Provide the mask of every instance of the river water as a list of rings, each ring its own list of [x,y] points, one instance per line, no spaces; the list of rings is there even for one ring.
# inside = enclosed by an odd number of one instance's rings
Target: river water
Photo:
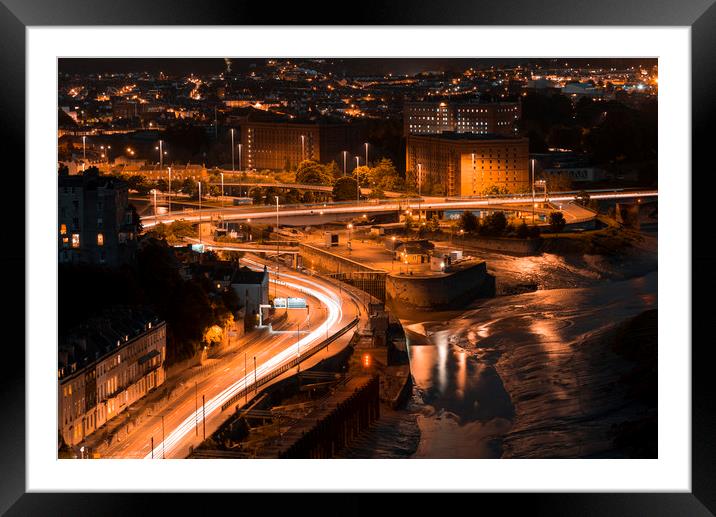
[[[415,383],[413,395],[405,411],[405,417],[413,420],[419,429],[419,441],[412,458],[494,458],[503,456],[503,439],[515,422],[515,407],[495,365],[498,359],[514,350],[532,350],[537,342],[539,350],[527,360],[520,357],[508,358],[516,363],[529,363],[529,369],[555,380],[549,396],[556,399],[574,397],[574,390],[569,395],[557,391],[563,377],[570,377],[570,369],[551,372],[552,359],[572,352],[571,347],[630,317],[657,306],[656,253],[647,254],[616,262],[597,257],[564,258],[553,255],[533,257],[511,257],[495,254],[487,265],[497,277],[498,291],[502,296],[477,302],[466,311],[414,314],[401,320],[406,332],[412,373]],[[538,290],[514,295],[524,284],[533,284]],[[551,416],[548,409],[544,415],[545,421]],[[583,371],[588,371],[589,365],[582,364]],[[512,452],[519,457],[520,450]]]

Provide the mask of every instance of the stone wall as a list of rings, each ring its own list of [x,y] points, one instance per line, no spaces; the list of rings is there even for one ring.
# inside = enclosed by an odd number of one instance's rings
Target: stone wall
[[[386,291],[387,301],[394,309],[403,306],[420,309],[438,309],[457,308],[478,298],[495,296],[495,277],[487,272],[486,262],[479,262],[473,266],[445,275],[408,276],[402,275],[388,275],[386,279]]]
[[[527,255],[537,254],[542,240],[541,238],[529,239],[505,238],[499,238],[482,237],[465,241],[467,245],[488,250]],[[454,246],[457,249],[461,243],[459,239]]]

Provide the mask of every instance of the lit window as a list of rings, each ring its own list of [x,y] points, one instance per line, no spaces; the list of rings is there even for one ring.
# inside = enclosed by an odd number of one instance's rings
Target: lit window
[[[99,246],[103,246],[104,242],[103,234],[102,233],[98,233],[97,236],[97,245]]]
[[[72,247],[75,248],[79,248],[80,246],[80,235],[75,233],[76,234],[72,234]]]
[[[67,229],[66,224],[64,224],[64,223],[60,225],[60,232],[63,236],[64,235],[67,233]]]

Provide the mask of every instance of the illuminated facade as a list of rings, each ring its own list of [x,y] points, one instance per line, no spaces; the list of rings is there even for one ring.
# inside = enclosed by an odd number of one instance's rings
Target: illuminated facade
[[[166,324],[148,312],[132,309],[116,309],[102,317],[97,318],[78,328],[60,343],[58,375],[58,428],[65,442],[71,446],[76,445],[165,381],[166,335]]]
[[[512,193],[527,191],[529,186],[529,140],[525,138],[467,133],[446,132],[436,135],[411,135],[407,136],[406,155],[406,177],[414,186],[415,190],[423,194],[458,196],[480,195],[495,189],[504,190]]]
[[[404,135],[434,134],[451,131],[462,133],[513,135],[517,133],[517,124],[521,116],[521,106],[519,102],[500,102],[490,103],[439,101],[406,101],[404,105]]]

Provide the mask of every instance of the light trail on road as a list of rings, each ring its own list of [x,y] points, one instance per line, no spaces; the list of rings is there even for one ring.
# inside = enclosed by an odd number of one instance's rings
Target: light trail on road
[[[531,204],[531,197],[525,196],[498,198],[462,199],[438,201],[433,198],[418,202],[413,200],[401,202],[390,201],[382,203],[360,205],[329,205],[321,207],[303,208],[292,208],[286,207],[280,211],[281,217],[335,214],[349,214],[359,212],[380,212],[420,208],[421,209],[477,208],[487,206],[515,204]],[[200,211],[174,212],[158,216],[144,216],[142,220],[145,228],[150,228],[159,223],[170,223],[180,220],[195,222],[208,218],[210,214],[220,214],[224,220],[262,219],[271,217],[275,217],[276,212],[267,208],[259,211],[247,211],[246,207],[233,207],[221,209],[208,209]],[[616,191],[607,192],[601,191],[589,193],[590,199],[613,199],[658,197],[658,191],[650,190],[642,191]],[[575,193],[554,193],[546,198],[548,202],[568,202],[573,201],[580,196]]]
[[[260,379],[294,358],[298,355],[301,346],[306,346],[316,341],[322,341],[325,335],[332,326],[341,320],[342,316],[341,300],[334,292],[319,284],[312,282],[313,287],[307,287],[303,285],[282,280],[270,280],[278,285],[288,287],[307,294],[317,299],[327,307],[327,316],[325,321],[318,327],[302,338],[257,367],[255,374],[247,374],[229,386],[218,395],[211,399],[201,408],[193,412],[165,437],[164,442],[160,442],[143,458],[148,459],[164,456],[179,444],[186,435],[194,431],[196,423],[198,419],[204,420],[216,412],[221,410],[221,406],[233,396],[248,386],[252,377]],[[284,278],[293,279],[306,282],[307,280],[292,275],[282,274]],[[244,261],[257,265],[260,263],[249,260]]]

